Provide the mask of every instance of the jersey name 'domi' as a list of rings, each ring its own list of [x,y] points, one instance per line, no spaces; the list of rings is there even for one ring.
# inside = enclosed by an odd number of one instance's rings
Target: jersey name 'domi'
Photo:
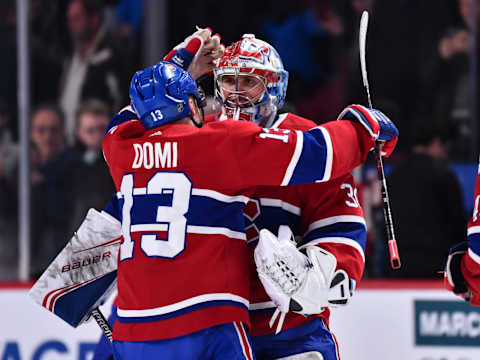
[[[157,142],[152,143],[150,142],[144,142],[143,144],[135,143],[133,145],[135,156],[134,160],[131,166],[134,169],[142,167],[146,169],[157,168],[168,168],[177,167],[178,153],[178,142],[163,142],[165,143]]]

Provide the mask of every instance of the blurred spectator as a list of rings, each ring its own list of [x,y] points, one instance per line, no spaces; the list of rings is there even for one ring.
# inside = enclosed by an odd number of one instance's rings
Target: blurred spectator
[[[135,39],[139,32],[141,27],[141,21],[143,14],[143,0],[107,0],[106,3],[111,3],[113,4],[107,7],[109,27],[114,28],[121,38],[128,39]]]
[[[472,24],[472,17],[471,0],[456,0],[457,8],[456,13],[460,14],[460,21],[444,27],[440,39],[434,42],[436,46],[422,64],[422,89],[420,101],[422,112],[433,118],[436,123],[446,128],[456,127],[459,133],[458,141],[453,144],[452,155],[458,160],[472,160],[475,155],[471,150],[472,142],[472,110],[471,79],[472,75],[471,68],[472,36],[471,32]],[[475,0],[477,4],[477,25],[480,19],[480,0]],[[480,76],[477,70],[477,85],[479,82]]]
[[[129,58],[129,62],[125,65],[129,68],[126,69],[127,73],[131,75],[139,68],[142,63],[141,57],[143,40],[141,35],[142,27],[142,22],[144,7],[144,0],[105,0],[106,5],[105,17],[108,24],[108,29],[120,44]],[[113,5],[108,6],[109,3]]]
[[[420,278],[432,278],[439,277],[437,272],[442,270],[450,247],[466,237],[466,218],[461,190],[457,177],[447,166],[448,141],[449,135],[442,129],[430,128],[421,122],[415,136],[415,144],[408,161],[394,168],[387,178],[394,222],[395,233],[398,240],[399,251],[402,261],[402,268],[398,270],[391,270],[389,265],[386,265],[386,275],[393,277]]]
[[[71,178],[71,188],[73,199],[73,208],[71,214],[71,232],[75,231],[79,226],[86,215],[88,209],[92,207],[101,210],[109,200],[111,195],[115,192],[115,187],[102,154],[102,143],[105,129],[111,119],[111,114],[108,106],[99,100],[91,99],[82,104],[77,112],[76,143],[74,150],[75,162],[76,166],[72,169]]]
[[[121,50],[121,47],[115,45],[113,38],[107,31],[103,16],[103,2],[99,0],[71,0],[67,14],[68,24],[74,47],[73,54],[67,59],[62,76],[60,103],[66,115],[66,133],[68,142],[73,144],[75,133],[75,115],[80,103],[90,98],[98,98],[109,104],[115,111],[120,109],[126,99],[127,85],[131,75],[128,71],[129,54]]]
[[[349,26],[353,11],[350,1],[339,1],[324,0],[320,1],[295,1],[280,7],[273,6],[274,11],[267,19],[263,25],[262,29],[265,39],[277,49],[290,75],[289,82],[289,96],[300,114],[318,122],[334,119],[344,105],[344,86],[351,42],[350,30]]]
[[[367,37],[367,49],[366,53],[368,74],[373,104],[388,102],[400,110],[399,116],[395,120],[401,135],[395,153],[408,153],[412,148],[414,125],[410,120],[416,118],[433,119],[432,114],[419,113],[419,107],[423,106],[420,96],[421,85],[424,68],[422,64],[436,48],[436,41],[445,28],[458,22],[458,12],[456,8],[456,0],[446,0],[442,1],[432,0],[405,0],[401,1],[373,1]],[[366,103],[366,94],[362,82],[357,52],[354,56],[356,66],[352,67],[350,90],[349,103]]]
[[[16,167],[18,156],[18,145],[12,141],[12,136],[8,126],[9,118],[5,103],[6,102],[0,101],[0,280],[13,280],[16,276],[17,249],[18,250],[16,231],[17,233],[17,208]]]
[[[71,152],[66,149],[64,138],[64,119],[61,110],[52,105],[42,105],[33,112],[31,124],[31,140],[32,144],[31,165],[31,189],[32,255],[32,278],[38,277],[63,247],[70,238],[68,231],[68,221],[71,215],[71,206],[72,202],[71,195],[72,186],[70,177],[71,169],[76,166]]]
[[[13,136],[9,126],[10,120],[9,112],[3,99],[0,99],[0,155],[2,158],[3,167],[2,168],[2,172],[6,177],[11,178],[15,169],[18,157],[18,145],[13,140]]]
[[[16,140],[18,127],[17,120],[17,73],[18,69],[17,48],[17,18],[15,0],[2,0],[1,4],[0,21],[0,53],[5,55],[0,58],[0,77],[2,80],[0,83],[0,98],[4,99],[10,116],[11,121],[9,125],[10,132]],[[54,101],[58,95],[58,85],[61,69],[61,58],[57,54],[53,54],[46,50],[46,43],[42,36],[46,33],[38,33],[36,26],[31,32],[32,36],[30,39],[31,104],[35,106],[43,102],[47,102]],[[36,21],[41,14],[35,11],[38,0],[32,2],[32,28]],[[48,1],[46,8],[51,9],[54,7],[56,2]]]

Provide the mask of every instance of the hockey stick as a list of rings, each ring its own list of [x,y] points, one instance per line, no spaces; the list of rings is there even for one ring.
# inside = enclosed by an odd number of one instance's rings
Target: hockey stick
[[[98,307],[93,310],[92,309],[91,315],[97,323],[103,332],[105,336],[111,344],[113,340],[112,335],[112,330],[106,319]]]
[[[390,258],[390,262],[393,269],[399,269],[401,265],[393,226],[393,222],[386,181],[384,171],[381,153],[381,143],[377,141],[374,152],[375,156],[377,169],[378,173],[378,177],[381,183],[381,189],[383,204],[383,209],[388,242],[388,246]],[[359,32],[359,48],[360,60],[363,83],[367,93],[369,107],[373,109],[371,98],[367,74],[366,61],[366,37],[367,33],[369,16],[368,11],[363,11],[361,18]]]

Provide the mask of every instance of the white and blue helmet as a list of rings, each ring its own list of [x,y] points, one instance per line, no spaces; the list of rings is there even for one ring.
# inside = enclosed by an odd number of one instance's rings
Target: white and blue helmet
[[[284,68],[278,52],[269,44],[256,38],[251,34],[245,34],[240,41],[234,43],[225,49],[225,53],[219,60],[214,70],[215,80],[215,99],[222,104],[221,117],[252,121],[264,127],[272,126],[278,110],[284,105],[288,81],[288,73]],[[239,89],[238,84],[241,76],[248,76],[257,79],[252,86],[259,87],[256,92],[258,96],[253,99],[246,93],[250,90]],[[234,77],[236,85],[234,90],[225,88],[223,84],[224,76]]]

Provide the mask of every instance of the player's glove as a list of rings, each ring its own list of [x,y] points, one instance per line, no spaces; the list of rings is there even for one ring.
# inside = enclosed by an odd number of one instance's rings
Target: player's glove
[[[467,301],[471,301],[471,293],[468,288],[464,277],[461,270],[461,262],[463,257],[466,253],[468,249],[467,243],[466,241],[456,245],[450,249],[450,253],[448,257],[445,269],[444,276],[444,285],[446,289],[461,297]]]
[[[189,36],[166,55],[163,60],[175,63],[178,66],[187,71],[189,71],[193,78],[197,79],[203,75],[210,73],[215,66],[214,61],[223,55],[225,47],[220,42],[221,38],[219,34],[211,35],[212,33],[211,29],[209,28],[202,29],[197,27],[197,31]]]
[[[340,114],[336,120],[348,120],[360,123],[376,141],[380,141],[384,143],[381,149],[382,155],[388,157],[393,151],[398,140],[399,133],[394,123],[383,113],[379,110],[365,107],[361,105],[348,105]]]
[[[291,311],[305,315],[321,313],[327,307],[347,304],[350,297],[349,280],[344,270],[336,270],[336,258],[328,252],[315,246],[305,246],[306,255],[299,251],[291,240],[292,234],[288,226],[280,226],[278,238],[266,229],[260,230],[259,241],[254,253],[254,257],[259,277],[267,293],[278,307],[269,323],[271,328],[280,312],[281,316],[277,325],[276,333],[280,332],[286,312]]]

